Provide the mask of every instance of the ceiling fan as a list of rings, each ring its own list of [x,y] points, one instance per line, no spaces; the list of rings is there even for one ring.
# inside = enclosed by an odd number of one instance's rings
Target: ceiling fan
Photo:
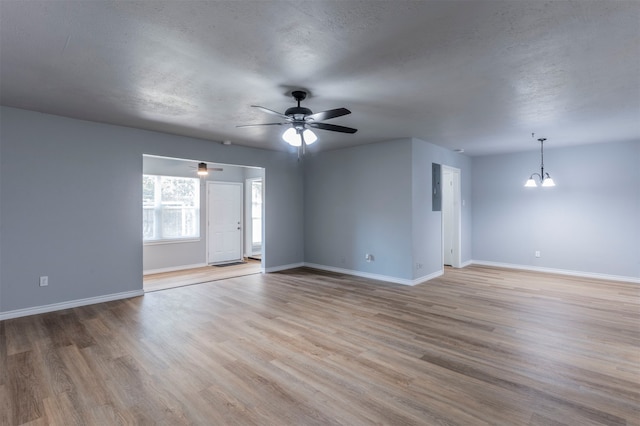
[[[197,173],[198,176],[203,177],[208,175],[210,171],[223,171],[223,168],[215,168],[209,167],[208,168],[207,163],[201,162],[196,166],[188,166],[193,169],[197,169],[196,173]]]
[[[265,112],[279,117],[284,120],[283,122],[240,125],[235,127],[252,127],[282,125],[290,125],[292,126],[283,133],[282,138],[292,146],[299,148],[299,154],[301,148],[303,155],[306,146],[310,145],[316,141],[317,137],[310,128],[353,134],[358,129],[343,126],[324,123],[322,121],[350,114],[352,112],[345,108],[338,108],[315,113],[309,109],[300,105],[300,102],[307,97],[307,92],[300,90],[292,91],[292,96],[297,102],[297,106],[288,108],[284,114],[258,105],[251,105],[252,107],[257,108]]]

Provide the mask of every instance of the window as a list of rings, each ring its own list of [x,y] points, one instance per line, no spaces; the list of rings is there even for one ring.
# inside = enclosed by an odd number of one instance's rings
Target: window
[[[251,209],[252,229],[251,227],[252,235],[252,246],[259,249],[262,244],[262,180],[253,180],[251,183]]]
[[[200,237],[200,186],[199,179],[191,178],[150,175],[143,175],[143,242],[150,242],[187,239],[195,239]]]

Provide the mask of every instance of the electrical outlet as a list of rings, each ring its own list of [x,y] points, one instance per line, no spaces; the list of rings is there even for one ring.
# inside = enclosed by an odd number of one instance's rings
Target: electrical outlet
[[[40,276],[39,280],[39,284],[41,287],[48,286],[48,276]]]
[[[365,258],[366,262],[370,262],[374,260],[374,256],[371,254],[367,254],[369,253],[365,254]]]
[[[416,263],[416,269],[421,269],[423,268],[423,264],[421,263]]]
[[[541,256],[541,255],[540,251],[535,251],[535,256],[536,258],[540,258]]]

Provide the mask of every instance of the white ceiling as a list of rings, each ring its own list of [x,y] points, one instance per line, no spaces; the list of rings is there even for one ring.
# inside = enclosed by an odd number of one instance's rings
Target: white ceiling
[[[353,113],[327,122],[360,129],[354,136],[318,130],[319,141],[311,149],[332,149],[411,136],[452,149],[462,148],[469,156],[539,149],[530,133],[549,138],[545,148],[600,142],[640,140],[640,1],[597,0],[563,1],[368,1],[21,1],[0,0],[0,100],[3,105],[91,120],[276,150],[288,149],[280,137],[283,127],[235,128],[239,124],[279,121],[249,105],[258,104],[281,112],[294,104],[290,90],[304,88],[311,94],[302,104],[315,112],[345,106]]]

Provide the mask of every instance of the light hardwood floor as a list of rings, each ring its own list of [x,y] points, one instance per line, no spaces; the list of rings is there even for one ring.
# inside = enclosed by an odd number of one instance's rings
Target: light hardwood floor
[[[207,266],[185,270],[145,275],[143,279],[143,287],[146,292],[162,290],[207,282],[215,281],[247,275],[260,273],[261,267],[261,261],[248,258],[244,264],[224,266]]]
[[[447,269],[444,276],[412,288],[305,269],[249,276],[150,293],[141,297],[0,322],[0,423],[4,425],[33,424],[82,425],[141,424],[264,425],[486,425],[640,425],[640,285],[575,278],[474,266],[459,270]]]

